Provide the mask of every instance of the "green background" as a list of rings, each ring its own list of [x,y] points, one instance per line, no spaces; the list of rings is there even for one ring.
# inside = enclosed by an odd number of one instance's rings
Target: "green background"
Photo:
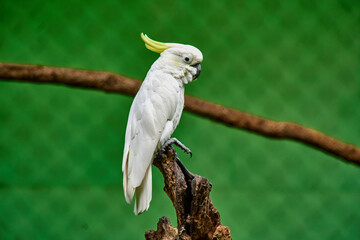
[[[272,1],[80,1],[0,0],[0,61],[112,71],[142,80],[158,55],[147,50],[140,38],[141,31],[156,40],[191,44],[202,50],[204,57],[201,77],[185,88],[188,94],[275,120],[296,122],[321,131],[345,141],[360,146],[360,2],[356,0]],[[90,90],[43,84],[9,82],[0,82],[0,239],[143,239],[145,230],[155,229],[159,216],[169,216],[175,225],[176,219],[172,205],[163,190],[163,181],[158,169],[153,170],[153,198],[149,211],[139,216],[133,216],[133,206],[125,203],[122,187],[121,161],[127,116],[132,101],[131,97]],[[183,161],[191,171],[208,178],[214,184],[211,196],[214,204],[221,214],[222,223],[230,227],[234,239],[360,239],[360,172],[358,168],[302,144],[283,140],[274,140],[224,126],[185,112],[174,135],[193,150],[193,158],[180,154]]]

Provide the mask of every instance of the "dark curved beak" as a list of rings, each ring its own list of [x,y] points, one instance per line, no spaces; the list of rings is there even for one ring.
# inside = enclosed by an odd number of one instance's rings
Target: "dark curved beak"
[[[200,64],[196,64],[192,66],[195,68],[196,68],[196,73],[193,77],[193,80],[197,79],[201,72],[201,65]]]

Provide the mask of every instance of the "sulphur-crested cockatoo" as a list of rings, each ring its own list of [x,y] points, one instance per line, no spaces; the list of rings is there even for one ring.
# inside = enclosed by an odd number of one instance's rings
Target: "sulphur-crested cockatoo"
[[[170,138],[178,124],[184,107],[184,85],[194,80],[199,76],[201,69],[201,63],[203,59],[202,53],[196,48],[192,46],[174,43],[164,43],[152,40],[146,35],[142,33],[141,37],[145,43],[146,48],[156,53],[160,53],[160,57],[154,62],[147,74],[131,106],[126,129],[122,168],[123,174],[123,185],[126,201],[130,204],[135,194],[135,200],[134,213],[137,215],[148,209],[152,196],[152,166],[153,160],[159,150],[172,143],[174,143],[183,148],[186,152],[192,153],[175,138]]]

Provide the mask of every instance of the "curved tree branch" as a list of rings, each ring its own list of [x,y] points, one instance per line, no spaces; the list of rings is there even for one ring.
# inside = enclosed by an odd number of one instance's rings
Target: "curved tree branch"
[[[294,140],[309,145],[347,161],[355,164],[360,165],[360,148],[326,135],[313,129],[289,122],[277,122],[229,108],[203,100],[191,96],[185,95],[185,110],[210,119],[226,125],[242,129],[268,137],[273,138]],[[24,65],[18,64],[0,63],[0,79],[45,83],[53,83],[71,86],[101,90],[108,92],[114,92],[134,96],[141,85],[141,81],[117,74],[108,72],[94,71],[33,65]]]

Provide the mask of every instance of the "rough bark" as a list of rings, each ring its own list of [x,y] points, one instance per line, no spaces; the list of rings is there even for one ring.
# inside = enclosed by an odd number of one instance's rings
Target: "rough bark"
[[[300,142],[337,157],[345,161],[360,165],[360,148],[353,145],[341,141],[313,129],[289,122],[277,122],[216,104],[187,95],[185,97],[185,110],[193,113],[229,126],[242,129],[262,135],[267,137],[281,139],[291,139]],[[131,95],[135,95],[141,85],[140,81],[128,77],[113,73],[65,68],[31,65],[0,63],[0,79],[44,83],[60,84],[77,87],[88,88]]]
[[[152,230],[146,231],[145,235],[145,239],[150,240],[166,240],[179,239],[178,234],[178,229],[172,226],[168,217],[161,217],[158,222],[156,231]]]
[[[210,197],[210,193],[212,186],[208,179],[194,174],[190,177],[186,175],[176,162],[175,157],[175,151],[171,146],[162,154],[157,156],[153,164],[159,169],[163,176],[165,185],[164,190],[172,202],[176,212],[177,220],[177,230],[175,231],[167,217],[163,217],[159,220],[156,231],[150,230],[145,233],[145,238],[149,240],[172,239],[203,240],[222,239],[224,240],[231,239],[230,229],[228,227],[221,225],[219,213],[212,203]]]

